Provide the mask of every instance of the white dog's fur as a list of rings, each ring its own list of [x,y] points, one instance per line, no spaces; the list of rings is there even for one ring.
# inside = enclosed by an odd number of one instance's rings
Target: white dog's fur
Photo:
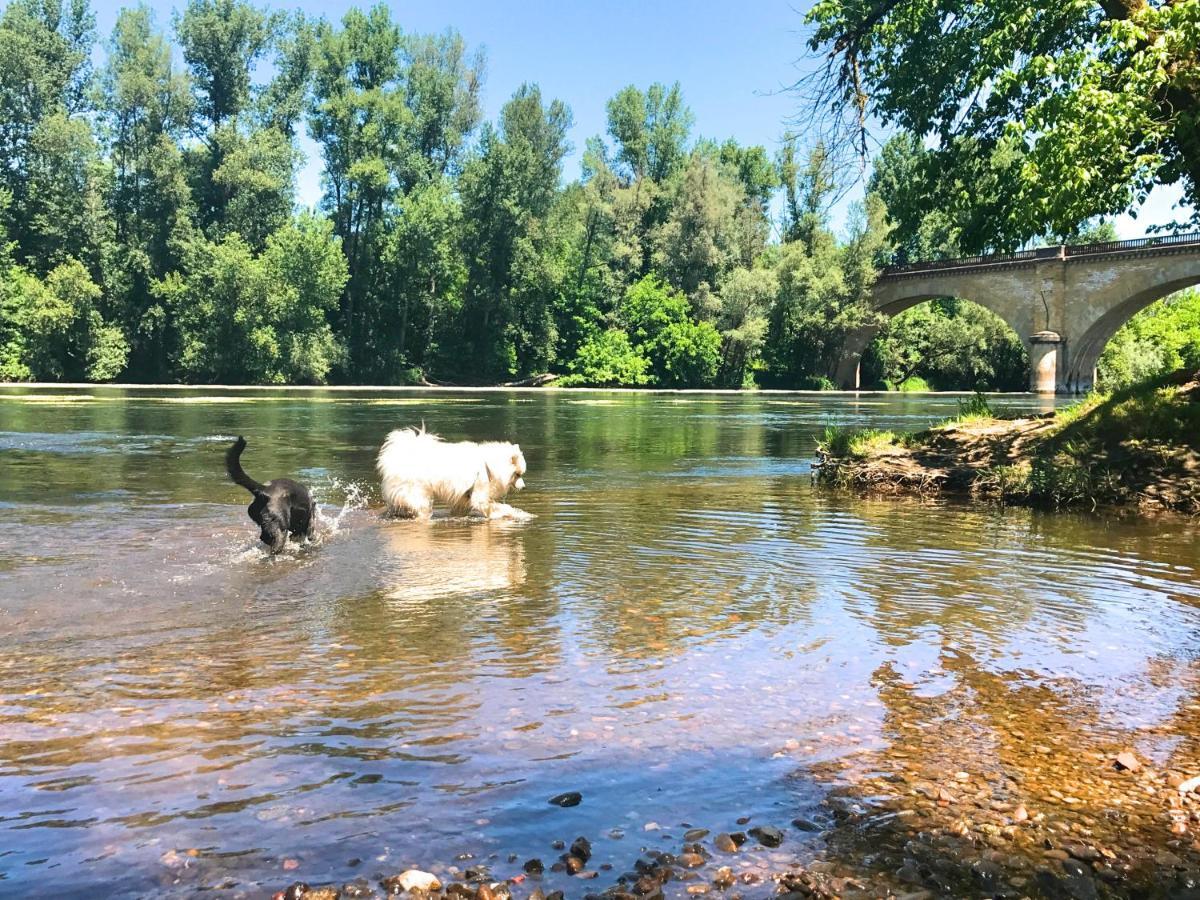
[[[523,489],[526,463],[519,445],[502,442],[444,442],[437,436],[426,432],[423,427],[392,431],[382,446],[377,461],[384,501],[392,515],[408,518],[430,518],[436,503],[444,504],[450,515],[469,515],[486,518],[521,517],[527,515],[499,501],[511,491]]]

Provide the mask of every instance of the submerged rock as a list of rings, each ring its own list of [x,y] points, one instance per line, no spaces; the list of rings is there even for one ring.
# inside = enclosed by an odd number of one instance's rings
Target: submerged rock
[[[578,792],[566,792],[555,796],[549,799],[550,804],[564,808],[573,807],[579,805],[582,800],[582,794]]]
[[[749,830],[749,834],[757,840],[764,846],[771,848],[778,847],[782,842],[784,837],[783,833],[779,829],[772,826],[758,826]]]
[[[718,833],[713,842],[716,849],[722,852],[729,853],[738,852],[739,846],[728,833]]]
[[[579,858],[585,862],[590,860],[592,853],[592,849],[589,841],[584,836],[579,836],[571,845],[569,851],[570,854]]]

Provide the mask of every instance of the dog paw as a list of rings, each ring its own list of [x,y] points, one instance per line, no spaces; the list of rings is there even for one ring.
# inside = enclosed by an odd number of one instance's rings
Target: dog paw
[[[536,517],[534,515],[523,510],[504,504],[495,504],[492,509],[488,519],[495,520],[522,521],[527,521]]]

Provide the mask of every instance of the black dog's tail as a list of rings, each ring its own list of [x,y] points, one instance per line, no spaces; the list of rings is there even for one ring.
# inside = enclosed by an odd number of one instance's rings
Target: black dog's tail
[[[264,487],[245,473],[240,462],[240,457],[246,446],[246,440],[240,435],[236,441],[226,452],[225,457],[226,469],[229,476],[234,482],[254,494],[258,494],[264,492]]]

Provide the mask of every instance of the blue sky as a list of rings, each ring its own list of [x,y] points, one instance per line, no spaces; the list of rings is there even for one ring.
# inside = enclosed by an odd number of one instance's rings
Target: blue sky
[[[488,59],[484,99],[486,115],[491,119],[523,81],[539,83],[544,95],[561,98],[572,108],[575,123],[571,136],[576,150],[567,163],[566,177],[575,178],[585,139],[605,130],[605,101],[625,85],[680,81],[688,103],[695,113],[697,135],[766,146],[773,153],[801,101],[785,89],[801,74],[796,62],[803,57],[803,13],[810,3],[767,0],[734,3],[711,0],[615,0],[584,2],[449,0],[413,0],[388,4],[405,31],[434,32],[456,27],[471,47],[484,46]],[[1125,216],[1116,223],[1123,237],[1141,236],[1147,224],[1171,221],[1174,195],[1156,191],[1137,222]],[[320,169],[314,146],[306,141],[303,148],[310,158],[299,178],[299,201],[313,204],[320,196]],[[271,8],[297,8],[336,21],[355,2],[302,0],[298,3],[270,3]],[[94,0],[101,35],[108,36],[122,2]],[[169,29],[175,4],[166,0],[149,0],[160,28]],[[840,223],[853,194],[833,214]]]

